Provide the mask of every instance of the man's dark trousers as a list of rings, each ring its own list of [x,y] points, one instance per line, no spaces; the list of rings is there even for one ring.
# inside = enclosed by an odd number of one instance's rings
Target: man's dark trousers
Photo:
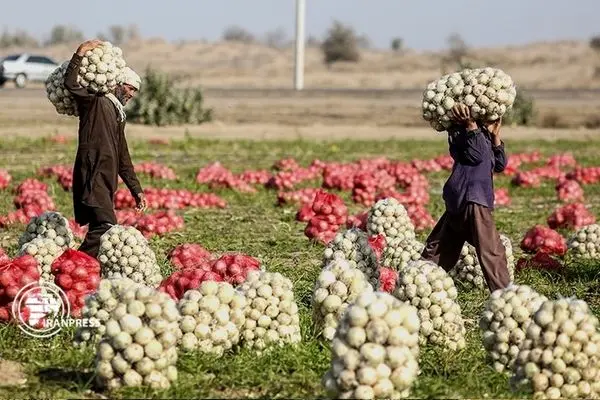
[[[78,250],[83,252],[95,258],[97,258],[100,246],[100,239],[103,234],[111,228],[111,226],[117,224],[117,219],[113,209],[107,209],[96,207],[87,207],[86,212],[89,216],[88,221],[89,219],[88,231],[84,240]]]

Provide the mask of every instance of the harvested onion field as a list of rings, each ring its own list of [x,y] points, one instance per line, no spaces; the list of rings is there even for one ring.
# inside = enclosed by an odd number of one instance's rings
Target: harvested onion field
[[[322,186],[322,177],[294,183],[291,189],[266,188],[258,184],[254,193],[196,182],[197,170],[217,161],[236,174],[249,170],[267,170],[273,175],[272,166],[280,159],[294,158],[301,167],[308,167],[315,159],[326,163],[358,161],[385,157],[391,162],[432,159],[446,154],[446,142],[384,141],[346,141],[319,143],[300,141],[205,141],[189,139],[167,145],[130,140],[133,163],[154,162],[171,167],[179,179],[171,180],[139,175],[145,188],[165,188],[214,193],[226,202],[226,206],[203,208],[186,207],[173,211],[184,220],[184,228],[151,237],[150,244],[159,261],[163,276],[167,277],[174,269],[167,259],[168,252],[178,244],[197,242],[216,255],[231,252],[242,252],[258,259],[266,270],[282,273],[293,281],[295,298],[300,310],[302,341],[298,345],[276,348],[259,356],[248,350],[236,348],[220,358],[181,352],[177,364],[179,379],[169,390],[153,392],[149,389],[121,389],[110,397],[145,398],[232,398],[251,397],[274,398],[312,398],[325,396],[320,380],[330,366],[331,355],[328,343],[313,331],[311,301],[312,289],[321,268],[324,245],[309,241],[304,232],[307,223],[295,221],[299,204],[278,204],[278,191]],[[511,184],[514,175],[498,174],[495,189],[506,188],[511,201],[509,205],[498,207],[495,216],[499,231],[511,239],[516,259],[526,256],[518,246],[528,230],[537,224],[547,225],[548,216],[565,204],[556,197],[557,168],[568,174],[576,168],[562,153],[570,152],[579,167],[599,166],[600,141],[518,142],[510,141],[507,145],[507,154],[539,152],[539,158],[529,161],[526,156],[517,171],[535,170],[530,174],[521,175],[520,185]],[[421,372],[411,391],[411,398],[504,398],[530,395],[510,392],[508,376],[495,372],[487,363],[478,319],[489,295],[487,291],[471,289],[457,281],[458,297],[467,332],[466,349],[454,352],[430,345],[422,346],[419,364]],[[78,350],[71,345],[75,331],[67,330],[48,340],[30,339],[14,326],[0,324],[0,359],[22,363],[27,380],[25,384],[3,387],[2,376],[11,376],[11,371],[0,370],[0,397],[98,398],[100,394],[94,387],[94,350]],[[0,192],[0,214],[5,215],[15,211],[13,189],[26,178],[36,178],[48,184],[48,192],[58,211],[72,219],[71,194],[63,189],[56,177],[42,177],[37,173],[41,167],[64,164],[70,167],[75,153],[75,144],[58,144],[48,139],[1,141],[0,150],[2,165],[12,176],[11,184]],[[598,279],[598,262],[581,262],[568,254],[558,259],[564,266],[554,271],[526,268],[515,273],[515,283],[527,284],[550,299],[573,296],[586,301],[596,315],[600,315],[600,299]],[[449,171],[420,172],[428,181],[429,201],[414,196],[436,220],[444,210],[440,191]],[[17,222],[0,230],[0,246],[13,258],[18,252],[17,242],[25,226]],[[594,216],[600,212],[600,182],[582,184],[585,206]],[[353,201],[351,190],[326,189],[344,199],[351,216],[367,209]],[[592,170],[583,169],[578,178],[599,179]],[[571,228],[560,227],[556,230],[567,239],[576,231]],[[423,242],[430,228],[426,227],[416,235]],[[396,189],[400,194],[404,190],[398,183]]]

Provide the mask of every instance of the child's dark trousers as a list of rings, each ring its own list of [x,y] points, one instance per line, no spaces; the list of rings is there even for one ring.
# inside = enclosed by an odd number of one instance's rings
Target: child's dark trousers
[[[444,213],[427,239],[425,247],[422,253],[422,257],[439,265],[447,271],[451,270],[459,260],[461,251],[465,241],[475,247],[480,266],[490,291],[505,288],[511,283],[507,266],[506,252],[495,225],[491,209],[475,203],[467,203],[463,210],[456,214]]]

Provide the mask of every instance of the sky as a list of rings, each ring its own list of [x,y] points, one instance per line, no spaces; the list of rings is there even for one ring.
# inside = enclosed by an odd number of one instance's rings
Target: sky
[[[374,47],[389,48],[392,37],[402,37],[406,47],[418,50],[436,50],[446,48],[446,39],[450,33],[459,33],[470,46],[518,45],[532,42],[568,39],[588,39],[599,32],[600,0],[505,0],[499,1],[485,0],[306,0],[306,34],[322,38],[334,19],[353,26],[358,34],[368,35]],[[143,37],[162,37],[170,41],[199,39],[218,40],[225,28],[231,25],[239,25],[259,36],[280,26],[293,38],[295,27],[295,0],[172,0],[168,2],[164,0],[30,0],[26,2],[28,12],[24,12],[23,3],[16,1],[3,1],[0,17],[0,28],[25,30],[40,38],[46,38],[52,26],[56,24],[75,25],[88,36],[94,36],[99,32],[106,32],[108,25],[136,23]]]

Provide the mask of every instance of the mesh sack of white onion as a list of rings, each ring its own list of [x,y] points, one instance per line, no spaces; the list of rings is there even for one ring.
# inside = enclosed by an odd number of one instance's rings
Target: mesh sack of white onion
[[[398,271],[405,267],[409,262],[419,260],[421,257],[421,253],[424,249],[424,245],[416,239],[403,239],[395,238],[390,240],[389,240],[383,250],[382,259],[382,265],[390,268],[396,271]]]
[[[479,326],[483,333],[483,344],[488,356],[488,360],[497,372],[501,372],[512,369],[521,346],[525,340],[527,330],[534,314],[547,298],[526,285],[512,285],[506,288],[494,291],[486,302],[484,310],[479,321]]]
[[[163,279],[158,265],[154,251],[150,248],[146,239],[140,231],[130,226],[114,225],[106,232],[101,237],[98,258],[101,264],[103,275],[108,278],[113,278],[126,277],[131,279],[136,282],[143,283],[152,287],[157,287]]]
[[[533,391],[533,398],[546,398],[550,399],[567,398],[600,398],[600,334],[598,330],[598,318],[592,314],[587,303],[580,299],[562,299],[545,301],[533,316],[533,321],[528,327],[525,340],[515,362],[511,385],[515,389]]]
[[[323,377],[322,383],[331,398],[342,399],[407,398],[419,372],[418,358],[419,354],[419,319],[416,308],[396,299],[392,295],[381,292],[363,293],[346,311],[331,343],[332,357],[331,367]]]
[[[377,257],[369,242],[367,233],[357,228],[350,228],[352,229],[337,233],[333,240],[328,245],[324,252],[323,261],[324,266],[334,259],[341,259],[346,260],[352,266],[362,271],[373,288],[377,288],[379,283],[379,269],[377,261]]]
[[[56,243],[53,239],[38,237],[24,244],[20,249],[18,254],[19,256],[26,255],[32,255],[38,262],[38,268],[40,272],[40,282],[53,282],[54,278],[51,272],[52,263],[63,253],[63,249],[59,246]]]
[[[368,281],[365,275],[359,269],[352,267],[350,263],[344,259],[338,258],[330,261],[321,271],[314,286],[311,301],[313,309],[313,318],[317,327],[322,328],[322,334],[325,339],[332,340],[336,330],[338,323],[349,304],[353,303],[362,293],[373,291],[373,287]]]
[[[123,82],[126,65],[121,49],[106,41],[99,46],[91,50],[87,51],[81,61],[78,77],[78,83],[82,86],[93,92],[97,92],[106,93],[112,91],[118,84]]]
[[[63,249],[74,245],[74,238],[73,233],[70,228],[69,221],[59,213],[54,211],[49,211],[31,219],[28,224],[25,231],[20,237],[18,242],[19,246],[23,246],[26,243],[38,237],[50,239],[54,241],[57,245]]]
[[[567,243],[568,249],[568,253],[576,257],[591,259],[595,259],[600,258],[600,225],[596,224],[591,224],[580,229],[570,237]]]
[[[469,287],[473,287],[483,289],[487,287],[484,275],[476,253],[475,249],[472,245],[465,243],[462,249],[459,260],[453,269],[449,271],[449,275],[454,279],[459,281]],[[512,244],[509,238],[504,235],[500,235],[501,242],[504,246],[505,250],[510,281],[514,282],[515,261]]]
[[[247,299],[247,303],[244,314],[246,319],[243,327],[241,340],[244,347],[253,349],[261,352],[275,345],[295,344],[301,341],[298,308],[294,298],[293,287],[291,280],[278,273],[253,270],[248,273],[246,281],[238,288]]]
[[[420,340],[422,345],[429,343],[441,346],[451,350],[463,349],[466,345],[465,336],[466,331],[459,304],[457,302],[457,292],[454,282],[444,269],[432,262],[423,260],[411,261],[407,266],[400,271],[396,286],[393,295],[400,300],[409,303],[417,308],[421,323],[420,332]]]
[[[117,289],[118,306],[110,313],[105,332],[97,346],[95,363],[96,381],[100,387],[112,390],[125,386],[130,387],[144,386],[156,390],[168,389],[173,381],[177,381],[177,343],[182,334],[178,324],[180,317],[176,302],[166,294],[142,284],[136,284],[135,288]]]
[[[467,69],[445,75],[435,81],[430,82],[423,93],[422,106],[422,116],[437,131],[443,131],[451,127],[450,111],[455,104],[462,103],[469,107],[472,115],[476,120],[495,121],[501,117],[512,108],[516,95],[516,88],[511,77],[502,70],[495,68],[485,67],[487,68]]]
[[[64,87],[64,75],[69,64],[70,60],[64,62],[49,75],[45,82],[45,86],[48,100],[53,104],[58,114],[73,116],[78,116],[78,112],[75,100],[71,93]]]
[[[230,284],[225,282],[204,281],[197,290],[188,290],[179,302],[178,307],[182,317],[179,323],[183,334],[180,340],[181,348],[187,351],[198,350],[205,353],[209,353],[220,356],[239,342],[240,338],[240,330],[245,322],[244,312],[246,305],[246,298]]]
[[[511,278],[511,281],[514,277],[515,259],[512,243],[509,237],[505,235],[500,234],[500,239],[505,249],[508,267]]]
[[[119,303],[119,299],[118,294],[127,289],[134,290],[138,285],[133,280],[126,278],[115,278],[113,279],[102,279],[99,284],[97,291],[91,294],[85,298],[85,303],[81,311],[82,318],[89,320],[91,327],[83,326],[76,329],[74,340],[74,346],[81,347],[90,344],[96,344],[106,330],[106,323],[110,317],[110,313],[115,310]]]
[[[415,238],[415,232],[414,227],[404,206],[398,202],[395,198],[390,197],[378,201],[369,211],[367,222],[367,232],[371,235],[383,234],[388,242],[392,239],[398,239],[402,240]]]

